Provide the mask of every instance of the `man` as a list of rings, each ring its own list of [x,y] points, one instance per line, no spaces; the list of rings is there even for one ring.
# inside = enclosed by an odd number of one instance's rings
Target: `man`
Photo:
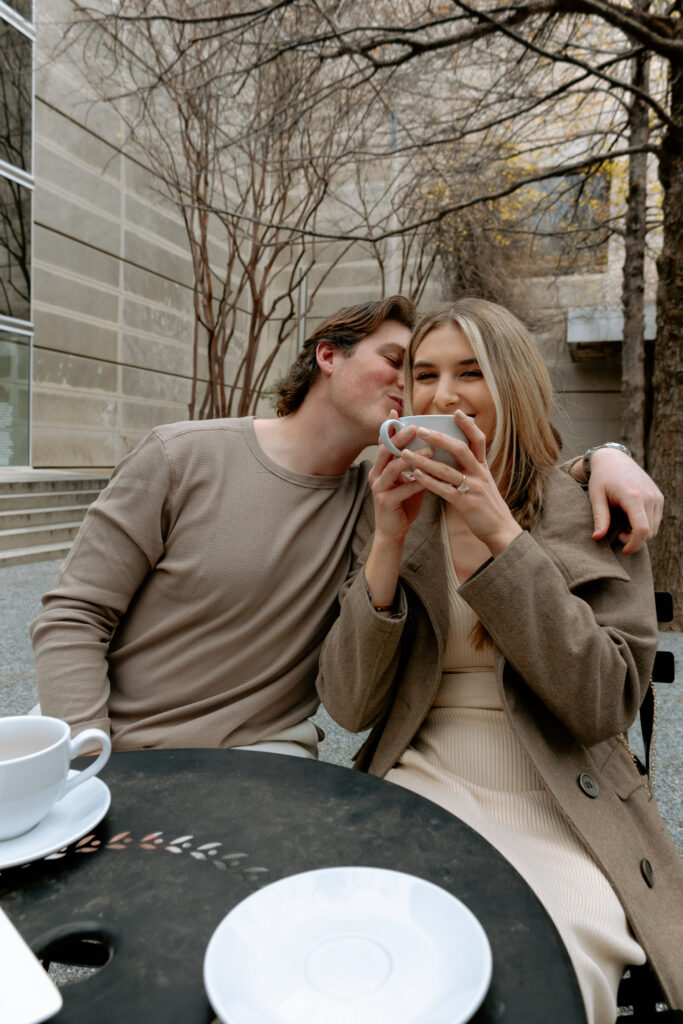
[[[399,295],[343,310],[325,321],[309,338],[281,388],[277,419],[231,419],[177,423],[156,428],[116,469],[109,484],[91,508],[32,629],[42,712],[67,719],[75,733],[93,725],[111,733],[114,750],[160,747],[229,747],[268,743],[267,748],[316,756],[317,731],[310,719],[318,704],[314,686],[319,648],[336,612],[336,597],[350,564],[349,544],[366,490],[367,467],[352,464],[362,449],[376,442],[380,422],[402,407],[402,360],[415,314],[411,303]],[[600,449],[591,463],[597,537],[609,526],[608,500],[623,507],[632,524],[627,543],[634,551],[648,535],[647,510],[655,533],[661,513],[661,496],[650,480],[625,454]]]

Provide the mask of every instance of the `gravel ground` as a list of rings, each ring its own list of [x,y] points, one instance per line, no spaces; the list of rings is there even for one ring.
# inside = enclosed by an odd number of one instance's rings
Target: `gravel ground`
[[[55,560],[0,568],[0,716],[26,713],[37,701],[32,651],[28,631],[29,624],[40,609],[40,597],[52,584],[60,563]],[[666,632],[660,634],[660,648],[674,651],[676,662],[676,682],[672,685],[659,684],[658,699],[656,760],[656,788],[658,805],[679,850],[683,856],[683,634]],[[350,734],[340,727],[321,709],[315,718],[327,734],[320,748],[321,759],[348,767],[365,734],[358,735]]]

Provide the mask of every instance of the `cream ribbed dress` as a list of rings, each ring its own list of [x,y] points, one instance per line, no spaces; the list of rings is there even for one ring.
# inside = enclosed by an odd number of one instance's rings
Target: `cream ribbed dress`
[[[495,846],[528,882],[552,918],[568,950],[578,978],[590,1024],[614,1024],[617,1009],[616,994],[625,965],[645,962],[644,952],[631,933],[623,909],[606,878],[569,827],[515,735],[502,708],[495,679],[491,647],[477,651],[469,638],[477,617],[458,593],[459,582],[448,558],[450,625],[442,681],[432,708],[413,741],[387,779],[427,797],[458,816]],[[444,550],[450,550],[443,515]]]

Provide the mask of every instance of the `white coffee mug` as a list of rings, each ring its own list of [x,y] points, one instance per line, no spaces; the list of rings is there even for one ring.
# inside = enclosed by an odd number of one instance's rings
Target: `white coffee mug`
[[[102,769],[108,760],[111,752],[111,743],[107,734],[96,728],[87,729],[71,741],[69,724],[59,719],[46,716],[16,716],[0,718],[0,842],[23,834],[39,823],[49,812],[56,802]],[[78,756],[83,746],[93,741],[102,746],[100,755],[82,771],[68,779],[71,761]]]
[[[468,443],[466,437],[455,422],[452,415],[444,414],[435,414],[431,415],[409,415],[384,421],[380,429],[380,439],[386,448],[395,455],[400,455],[401,451],[393,442],[388,430],[392,427],[397,431],[407,426],[421,427],[443,433],[455,439],[462,440]],[[443,449],[431,444],[430,439],[416,435],[405,447],[414,451],[427,446],[432,446],[434,451],[433,460],[454,467],[455,461],[452,455]]]

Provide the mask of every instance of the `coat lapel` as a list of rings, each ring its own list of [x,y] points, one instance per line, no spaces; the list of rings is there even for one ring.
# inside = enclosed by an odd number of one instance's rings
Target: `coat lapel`
[[[436,633],[439,652],[443,653],[449,626],[449,614],[447,593],[446,556],[441,536],[440,525],[441,499],[431,493],[426,495],[421,514],[411,528],[405,544],[401,568],[401,578],[416,594],[425,607]]]

